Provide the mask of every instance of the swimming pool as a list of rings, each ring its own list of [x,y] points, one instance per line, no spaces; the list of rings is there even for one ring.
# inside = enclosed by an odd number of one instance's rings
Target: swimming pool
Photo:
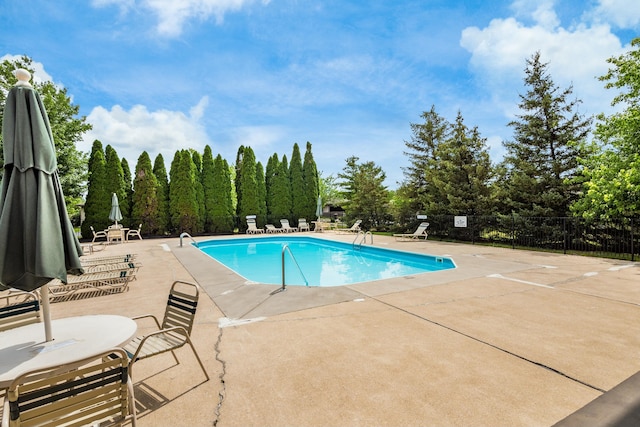
[[[208,240],[198,243],[198,249],[248,280],[257,283],[282,285],[282,259],[283,247],[287,246],[289,250],[285,250],[285,285],[318,286],[322,287],[339,286],[418,274],[456,268],[455,263],[450,258],[419,254],[377,247],[369,245],[355,246],[350,243],[339,242],[309,237],[282,236],[260,237]]]

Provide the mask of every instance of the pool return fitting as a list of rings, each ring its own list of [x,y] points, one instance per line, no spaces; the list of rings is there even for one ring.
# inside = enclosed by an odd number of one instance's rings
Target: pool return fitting
[[[287,244],[285,244],[282,249],[281,255],[282,281],[282,287],[279,288],[271,292],[270,295],[273,295],[277,293],[282,292],[286,290],[285,279],[285,252],[288,252],[291,258],[294,262],[298,269],[305,283],[305,286],[309,286],[308,281],[305,276],[296,259],[291,250]]]

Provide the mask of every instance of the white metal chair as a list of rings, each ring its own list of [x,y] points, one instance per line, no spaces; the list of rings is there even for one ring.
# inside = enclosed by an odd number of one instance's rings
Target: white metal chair
[[[90,228],[93,234],[93,238],[92,243],[93,243],[99,238],[104,237],[106,241],[108,239],[107,232],[103,230],[101,231],[96,232],[92,225]]]
[[[126,240],[130,240],[131,237],[135,237],[137,236],[141,241],[142,239],[141,234],[142,222],[137,229],[133,229],[128,231],[127,233]]]

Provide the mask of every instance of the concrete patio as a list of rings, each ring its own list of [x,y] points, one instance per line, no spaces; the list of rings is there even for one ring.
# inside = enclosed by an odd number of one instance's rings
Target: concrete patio
[[[135,252],[143,265],[128,292],[55,303],[52,307],[53,318],[92,313],[106,313],[132,316],[149,312],[162,317],[169,288],[174,279],[197,281],[203,290],[192,338],[212,380],[206,381],[188,347],[178,351],[179,365],[168,354],[136,363],[135,376],[139,426],[551,426],[640,371],[638,321],[640,317],[640,269],[638,263],[490,247],[422,241],[396,242],[394,238],[375,236],[374,245],[452,257],[458,269],[349,286],[330,288],[289,287],[286,292],[269,295],[277,286],[249,284],[187,243],[181,248],[178,239],[148,239],[109,246],[91,257]],[[307,235],[351,242],[354,237],[327,232]]]

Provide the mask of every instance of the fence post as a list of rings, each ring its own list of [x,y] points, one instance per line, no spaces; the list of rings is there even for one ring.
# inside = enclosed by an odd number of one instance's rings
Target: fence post
[[[512,213],[512,228],[511,232],[512,238],[512,249],[515,249],[515,217],[513,211]]]
[[[567,252],[567,239],[566,220],[568,218],[564,217],[563,217],[563,253],[566,254]]]
[[[634,222],[632,217],[631,220],[631,261],[634,262],[635,260],[634,238]]]

